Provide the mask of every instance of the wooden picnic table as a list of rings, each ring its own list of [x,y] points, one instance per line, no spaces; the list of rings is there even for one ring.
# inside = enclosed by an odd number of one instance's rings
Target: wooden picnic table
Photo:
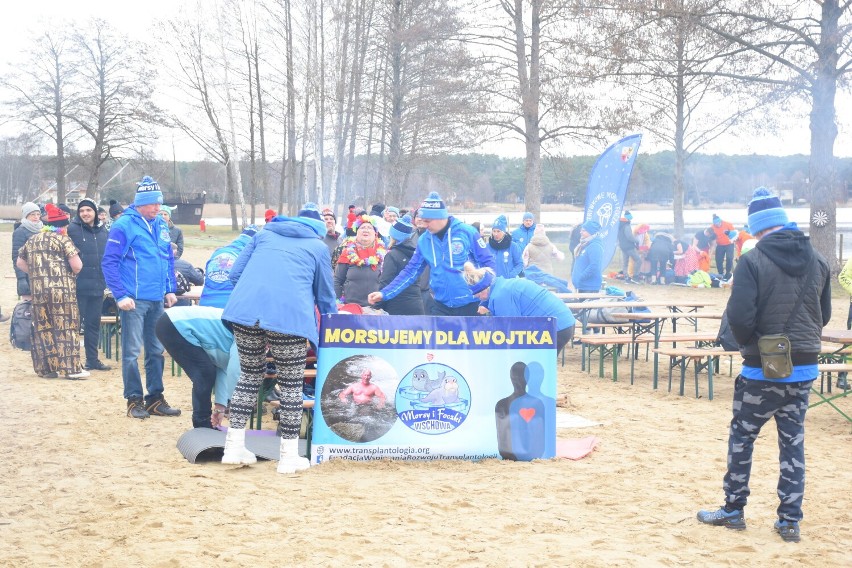
[[[852,346],[852,330],[834,329],[823,329],[821,335],[822,341],[837,344],[839,346],[821,358],[821,372],[832,372],[827,365],[845,365],[849,347]],[[852,418],[846,414],[834,404],[835,400],[852,394],[852,390],[844,390],[837,394],[831,394],[831,378],[829,375],[828,386],[828,396],[823,395],[823,380],[820,381],[820,390],[815,389],[812,385],[811,390],[820,397],[820,401],[810,404],[809,409],[822,404],[827,404],[844,417],[848,422],[852,423]],[[839,373],[847,373],[848,371],[837,368],[832,370]]]
[[[563,300],[589,300],[600,299],[609,297],[614,298],[618,298],[618,296],[612,296],[603,292],[592,293],[586,292],[582,292],[561,293],[554,293],[559,298]]]
[[[199,301],[203,291],[203,286],[192,286],[190,290],[182,295],[178,296],[178,299],[186,299],[190,301],[193,305],[197,305]]]
[[[722,313],[688,312],[642,312],[638,313],[616,313],[610,315],[615,319],[623,319],[631,323],[631,337],[634,342],[642,336],[653,333],[654,360],[653,371],[653,388],[658,389],[658,376],[659,354],[656,350],[659,348],[662,327],[661,322],[668,319],[672,320],[673,332],[676,332],[676,321],[680,318],[686,318],[697,324],[697,319],[702,318],[721,319]],[[631,376],[634,371],[631,367]]]

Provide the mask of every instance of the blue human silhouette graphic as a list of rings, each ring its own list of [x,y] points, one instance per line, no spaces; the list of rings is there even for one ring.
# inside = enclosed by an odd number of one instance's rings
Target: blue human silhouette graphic
[[[541,400],[526,393],[527,384],[525,379],[527,365],[521,361],[514,363],[510,370],[510,378],[514,393],[500,400],[495,406],[495,413],[498,443],[498,451],[503,459],[526,461],[542,457],[544,453],[544,405]]]
[[[541,391],[541,386],[544,380],[545,370],[539,362],[535,361],[528,364],[526,370],[527,393],[532,396],[541,400],[544,406],[544,453],[542,457],[547,458],[555,457],[556,425],[556,408],[555,399],[544,395]]]

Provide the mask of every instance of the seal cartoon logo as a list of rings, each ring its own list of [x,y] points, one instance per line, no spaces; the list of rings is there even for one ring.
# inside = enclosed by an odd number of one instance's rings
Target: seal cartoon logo
[[[400,382],[396,398],[397,412],[402,423],[417,432],[432,435],[439,435],[453,430],[462,424],[468,415],[470,408],[471,394],[469,384],[456,370],[439,363],[426,363],[411,370]]]
[[[163,227],[160,232],[160,239],[165,242],[171,242],[170,235],[168,227]]]
[[[234,253],[224,252],[211,259],[208,265],[208,271],[206,275],[211,282],[221,283],[228,281],[230,272],[237,257]]]

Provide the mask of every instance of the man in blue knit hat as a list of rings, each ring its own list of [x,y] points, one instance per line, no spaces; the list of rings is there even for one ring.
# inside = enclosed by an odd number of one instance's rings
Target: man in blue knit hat
[[[371,293],[367,298],[371,305],[384,300],[391,300],[412,285],[429,265],[430,269],[430,284],[434,294],[435,301],[431,308],[431,315],[442,316],[452,315],[477,316],[479,301],[472,295],[463,275],[464,263],[470,260],[480,267],[484,266],[494,269],[494,260],[485,241],[475,228],[449,215],[445,204],[437,192],[431,192],[422,203],[417,214],[427,231],[418,238],[416,251],[406,266],[393,281],[379,291]]]
[[[151,177],[145,176],[139,184],[134,202],[111,227],[102,261],[103,275],[120,311],[122,370],[128,417],[144,419],[151,415],[166,416],[179,416],[180,410],[170,407],[163,396],[164,387],[162,378],[164,364],[163,347],[155,335],[155,327],[165,307],[170,307],[177,302],[173,252],[168,225],[158,214],[164,200],[159,185]],[[143,388],[137,360],[144,345],[147,395],[143,397]]]
[[[603,265],[603,244],[598,235],[602,225],[593,220],[588,220],[581,225],[580,234],[580,241],[574,251],[574,261],[572,269],[572,282],[577,292],[590,293],[595,293],[600,291],[603,279],[602,275]]]
[[[524,212],[522,219],[522,223],[511,235],[513,240],[523,252],[523,249],[529,244],[530,240],[534,235],[536,225],[534,215],[530,212]]]
[[[733,416],[729,428],[727,468],[723,483],[725,502],[720,509],[699,511],[696,518],[703,523],[738,530],[746,529],[744,510],[750,493],[749,482],[754,444],[762,428],[770,418],[774,418],[778,434],[780,473],[776,491],[780,500],[774,527],[784,541],[799,542],[805,475],[804,424],[811,386],[818,373],[818,358],[821,348],[821,331],[831,318],[830,266],[795,224],[789,221],[779,198],[762,187],[755,190],[748,208],[748,224],[758,242],[755,248],[741,258],[734,271],[734,281],[726,310],[729,324],[743,358],[742,370],[736,380],[733,398]],[[789,344],[789,360],[770,365],[766,357],[766,347],[760,348],[757,341],[763,337],[778,334],[785,336],[772,346]]]

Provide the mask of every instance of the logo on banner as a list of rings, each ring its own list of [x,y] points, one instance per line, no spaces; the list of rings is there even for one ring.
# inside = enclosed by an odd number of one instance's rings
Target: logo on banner
[[[468,382],[455,370],[445,365],[437,363],[427,363],[414,368],[403,378],[397,391],[397,410],[400,420],[411,429],[417,432],[427,434],[441,434],[452,431],[463,423],[469,411],[471,394]]]

